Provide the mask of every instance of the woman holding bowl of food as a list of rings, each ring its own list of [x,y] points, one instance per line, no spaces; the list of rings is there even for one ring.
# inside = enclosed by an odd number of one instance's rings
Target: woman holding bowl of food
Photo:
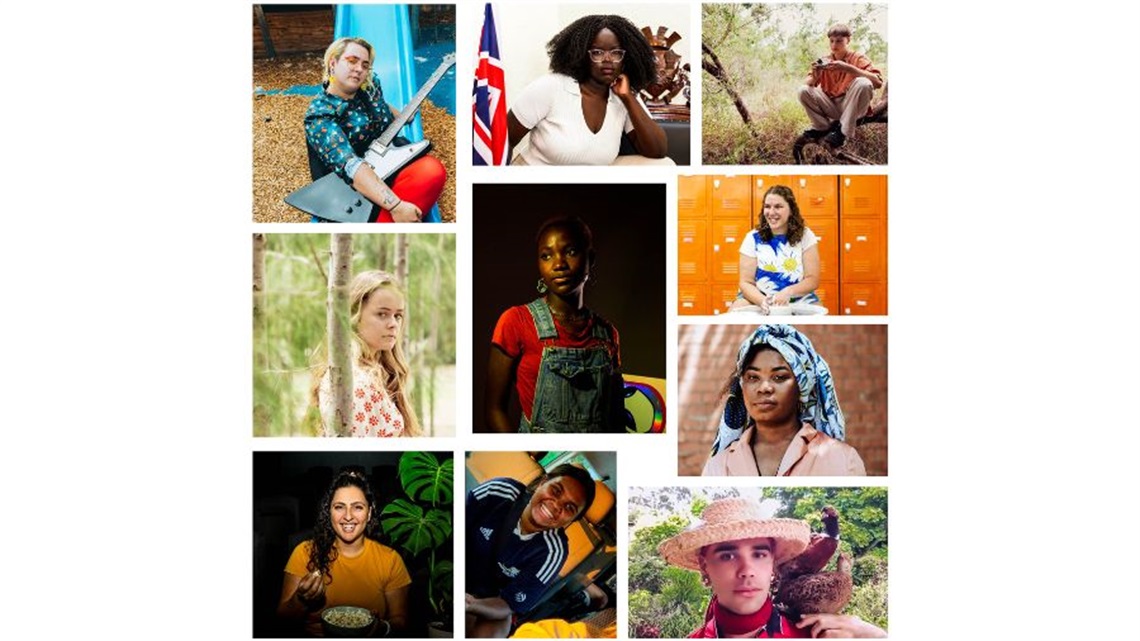
[[[399,553],[368,537],[379,528],[379,508],[367,479],[359,469],[347,468],[335,477],[322,498],[312,539],[304,541],[294,549],[286,565],[278,611],[280,617],[302,623],[307,635],[324,636],[323,617],[330,624],[345,628],[369,627],[359,636],[399,636],[406,626],[408,593],[411,579]],[[355,619],[367,618],[367,623]]]
[[[730,312],[755,307],[762,313],[773,313],[773,308],[787,309],[791,303],[818,304],[820,300],[815,293],[820,277],[820,259],[817,236],[805,224],[792,189],[784,185],[772,185],[764,195],[762,211],[756,228],[746,236],[741,245],[739,266],[740,290],[737,299],[730,307]]]

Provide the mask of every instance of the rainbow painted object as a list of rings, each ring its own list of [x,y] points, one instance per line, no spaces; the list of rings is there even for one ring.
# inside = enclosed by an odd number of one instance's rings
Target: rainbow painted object
[[[628,433],[665,433],[665,379],[628,375],[623,375],[625,383],[625,397],[624,402],[626,414],[627,428]]]

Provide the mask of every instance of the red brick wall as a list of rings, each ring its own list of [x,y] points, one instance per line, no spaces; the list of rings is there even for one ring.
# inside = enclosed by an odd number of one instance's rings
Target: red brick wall
[[[887,475],[887,329],[885,325],[797,325],[797,329],[809,337],[818,352],[830,365],[840,405],[846,418],[846,442],[856,448],[864,461],[869,476]],[[721,388],[735,368],[735,359],[740,343],[755,329],[756,325],[679,325],[679,388],[678,475],[699,475],[709,453],[722,410]]]

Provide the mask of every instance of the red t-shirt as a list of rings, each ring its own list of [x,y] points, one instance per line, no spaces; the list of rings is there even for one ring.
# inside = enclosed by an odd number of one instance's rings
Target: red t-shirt
[[[554,321],[559,334],[558,338],[540,343],[534,321],[526,305],[510,307],[499,317],[491,342],[518,363],[516,374],[516,390],[524,416],[529,421],[533,406],[538,373],[544,345],[574,348],[584,348],[605,344],[616,369],[620,368],[620,351],[617,331],[611,324],[595,314],[591,314],[589,322],[579,331],[570,333],[556,317]],[[591,335],[595,323],[603,323],[612,339],[612,344]]]

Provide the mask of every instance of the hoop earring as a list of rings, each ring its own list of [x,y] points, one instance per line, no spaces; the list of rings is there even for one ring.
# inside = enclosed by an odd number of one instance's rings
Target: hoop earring
[[[544,281],[540,278],[539,278],[536,285],[536,289],[539,294],[545,294],[548,290],[548,289]]]

